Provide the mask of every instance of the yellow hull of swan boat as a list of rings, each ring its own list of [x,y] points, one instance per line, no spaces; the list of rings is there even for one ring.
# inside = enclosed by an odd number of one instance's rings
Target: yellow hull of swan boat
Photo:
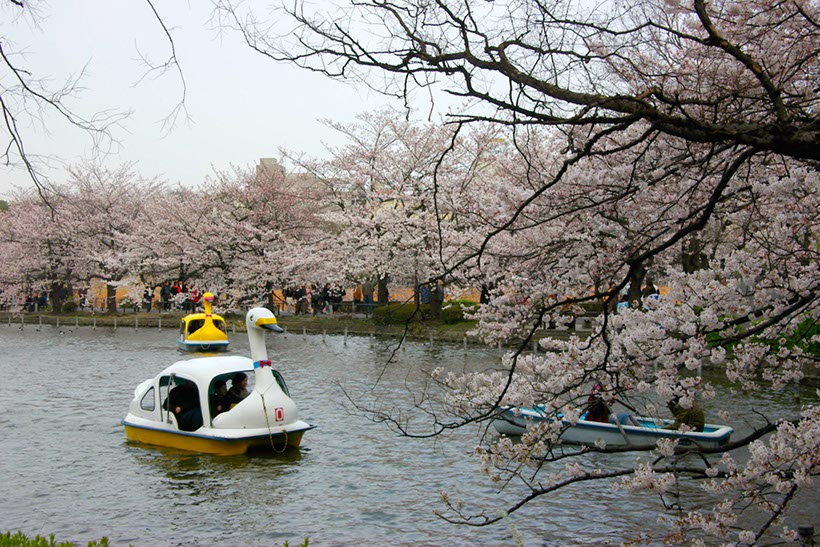
[[[291,398],[285,380],[268,359],[264,336],[265,330],[281,331],[272,312],[264,308],[253,308],[245,318],[252,357],[221,355],[177,361],[153,378],[146,380],[137,386],[126,417],[122,420],[127,440],[145,444],[218,455],[235,455],[257,450],[279,451],[300,446],[304,432],[316,427],[299,419],[297,406]],[[230,381],[231,391],[226,390]]]
[[[261,437],[240,439],[216,439],[208,436],[178,432],[172,432],[132,426],[125,424],[126,438],[132,442],[221,456],[229,456],[245,454],[249,452],[260,451],[281,451],[286,449],[299,447],[305,430],[292,433],[265,435]]]

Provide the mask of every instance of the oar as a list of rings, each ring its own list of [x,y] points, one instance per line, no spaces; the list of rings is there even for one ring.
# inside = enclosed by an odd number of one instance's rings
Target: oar
[[[628,447],[632,447],[633,446],[622,425],[616,414],[612,414],[612,419],[613,417],[615,423],[620,431]]]

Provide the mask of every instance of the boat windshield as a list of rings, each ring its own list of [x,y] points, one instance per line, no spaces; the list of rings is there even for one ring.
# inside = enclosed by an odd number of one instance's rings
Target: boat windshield
[[[188,327],[187,331],[189,335],[192,334],[204,326],[206,320],[202,319],[193,319],[188,322]]]

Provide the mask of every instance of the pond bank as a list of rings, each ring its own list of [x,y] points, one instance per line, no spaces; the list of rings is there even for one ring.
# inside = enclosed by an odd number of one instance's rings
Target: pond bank
[[[414,322],[409,325],[379,325],[363,314],[338,313],[331,315],[300,315],[278,314],[279,325],[289,333],[322,334],[346,334],[352,336],[406,337],[415,340],[432,340],[455,343],[481,344],[467,333],[476,326],[474,322],[447,324],[435,321],[423,322]],[[154,328],[176,330],[184,313],[160,313],[80,314],[18,313],[0,312],[0,325],[23,327],[31,326],[38,327],[45,325],[67,329],[78,327],[107,328]],[[244,316],[224,315],[230,333],[245,332]],[[568,337],[570,331],[543,331],[542,335]]]

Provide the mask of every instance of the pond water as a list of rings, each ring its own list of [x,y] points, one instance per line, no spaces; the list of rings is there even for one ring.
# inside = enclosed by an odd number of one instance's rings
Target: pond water
[[[58,540],[84,543],[107,535],[114,545],[295,545],[308,538],[313,545],[514,545],[513,529],[530,545],[577,545],[619,541],[653,528],[662,509],[655,495],[624,495],[602,485],[590,492],[581,487],[535,501],[497,526],[480,528],[448,524],[433,513],[445,509],[440,492],[494,515],[511,502],[510,490],[500,493],[480,471],[471,453],[479,438],[477,430],[461,429],[440,439],[410,439],[398,436],[382,424],[373,423],[352,408],[343,389],[379,383],[380,405],[410,404],[414,387],[422,385],[418,368],[483,369],[499,365],[498,351],[453,345],[410,343],[396,353],[397,361],[385,368],[390,349],[379,339],[313,335],[267,336],[270,356],[285,378],[303,419],[319,427],[305,434],[301,448],[284,454],[218,457],[127,444],[121,424],[136,385],[182,357],[174,348],[175,330],[27,327],[1,325],[0,330],[0,373],[3,379],[0,403],[0,477],[3,483],[0,499],[0,532],[21,530],[29,536],[55,534]],[[773,395],[754,402],[757,408],[782,408],[784,413],[799,408],[800,401],[791,396]],[[231,336],[232,353],[248,355],[247,341],[241,333]],[[805,511],[794,518],[817,525],[818,505],[803,505]],[[720,404],[734,408],[752,404],[737,395],[725,394]]]

